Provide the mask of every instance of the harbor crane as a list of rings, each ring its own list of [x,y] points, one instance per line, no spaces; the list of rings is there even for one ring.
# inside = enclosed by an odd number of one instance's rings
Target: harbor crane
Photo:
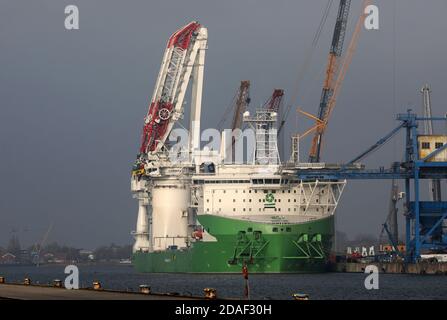
[[[299,171],[296,176],[301,180],[316,179],[321,181],[345,179],[404,179],[405,200],[406,238],[405,261],[411,263],[417,262],[421,257],[421,250],[438,251],[447,251],[447,201],[422,201],[420,191],[421,179],[447,179],[447,135],[431,136],[419,134],[418,129],[420,122],[429,121],[442,121],[447,124],[447,117],[420,117],[408,109],[408,113],[397,114],[397,120],[401,122],[397,127],[359,155],[351,160],[335,168],[325,169],[305,169]],[[366,169],[358,162],[385,144],[401,129],[405,129],[405,138],[404,161],[395,163],[389,168],[381,167],[377,169]]]
[[[300,139],[313,132],[314,133],[309,154],[309,162],[313,163],[320,162],[323,137],[325,131],[331,114],[335,106],[337,98],[353,57],[358,41],[359,37],[366,15],[363,10],[359,17],[355,26],[346,54],[342,57],[343,44],[346,33],[347,24],[351,1],[349,0],[340,0],[339,7],[326,69],[326,74],[323,86],[318,112],[316,116],[298,109],[298,111],[315,122],[313,126],[302,134],[295,136]],[[368,6],[371,0],[363,0],[362,5],[362,10]]]
[[[338,71],[339,64],[342,53],[344,40],[346,31],[351,0],[340,0],[336,23],[333,34],[326,70],[326,74],[321,95],[318,116],[317,127],[315,131],[309,156],[309,162],[320,162],[320,155],[322,139],[329,113],[329,102],[334,93],[335,85],[335,77]]]

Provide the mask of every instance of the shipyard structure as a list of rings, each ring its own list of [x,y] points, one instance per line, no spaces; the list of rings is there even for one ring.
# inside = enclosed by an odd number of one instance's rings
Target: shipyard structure
[[[196,22],[192,22],[177,31],[169,38],[143,130],[141,148],[133,168],[131,184],[133,194],[138,201],[138,214],[134,245],[133,263],[137,270],[143,272],[213,272],[240,273],[242,266],[247,266],[252,273],[305,272],[316,272],[325,270],[334,241],[334,215],[345,185],[346,180],[301,180],[296,178],[297,171],[326,167],[324,163],[299,162],[299,149],[297,136],[292,138],[292,156],[284,162],[280,159],[277,140],[278,110],[284,91],[276,89],[267,104],[251,113],[243,107],[249,103],[248,91],[249,81],[242,81],[236,100],[238,107],[233,118],[233,130],[245,125],[253,131],[254,142],[246,161],[235,161],[241,136],[221,134],[220,149],[200,149],[200,128],[204,66],[207,46],[207,28]],[[184,117],[185,93],[191,81],[191,97],[187,143],[181,148],[175,149],[168,138],[177,122]]]

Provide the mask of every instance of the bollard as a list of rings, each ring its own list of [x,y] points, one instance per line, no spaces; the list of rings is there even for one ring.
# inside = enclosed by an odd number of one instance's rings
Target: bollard
[[[294,300],[309,300],[309,295],[307,294],[294,293],[292,296],[293,296]]]
[[[5,283],[5,279],[2,275],[0,278],[0,284],[4,284]]]
[[[212,288],[205,288],[204,291],[206,300],[207,299],[215,299],[217,298],[216,289]]]
[[[56,280],[53,280],[53,286],[57,288],[62,288],[62,281],[58,279],[54,279]]]
[[[95,281],[94,283],[93,281],[93,289],[96,290],[100,290],[102,289],[101,285],[99,281]]]
[[[151,293],[151,289],[150,286],[146,285],[140,285],[139,288],[140,293],[145,294],[149,294]]]
[[[24,283],[22,284],[27,285],[31,285],[32,282],[30,278],[25,278],[24,281]]]

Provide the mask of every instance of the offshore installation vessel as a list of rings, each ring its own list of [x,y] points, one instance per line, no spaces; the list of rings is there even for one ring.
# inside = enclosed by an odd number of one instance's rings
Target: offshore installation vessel
[[[232,131],[219,132],[220,144],[218,148],[200,148],[203,77],[208,34],[204,26],[194,21],[177,31],[169,38],[143,129],[141,147],[132,171],[131,189],[138,202],[138,212],[132,261],[138,272],[240,273],[242,265],[248,267],[251,273],[279,273],[320,272],[325,270],[334,242],[334,215],[345,185],[346,180],[298,180],[295,174],[300,170],[324,168],[331,165],[319,162],[319,152],[310,156],[309,162],[299,162],[299,135],[292,136],[292,150],[290,159],[281,162],[278,150],[278,111],[284,91],[276,89],[266,104],[251,114],[245,108],[249,103],[248,81],[242,81],[237,96]],[[253,144],[247,148],[247,160],[235,161],[245,134],[239,129],[243,122],[251,128]],[[188,132],[186,137],[174,127],[185,116],[185,95],[191,81],[191,97]],[[337,21],[345,23],[334,35],[339,34],[345,28],[349,1],[341,0]],[[333,88],[324,86],[321,106],[327,107]],[[342,40],[339,36],[331,50],[332,62],[336,60],[337,46]],[[321,142],[322,126],[316,128],[317,143]],[[320,123],[329,111],[321,111]],[[179,137],[187,140],[179,148]]]

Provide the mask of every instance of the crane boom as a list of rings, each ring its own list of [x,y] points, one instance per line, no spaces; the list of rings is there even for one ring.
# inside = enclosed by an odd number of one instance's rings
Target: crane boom
[[[207,41],[207,29],[198,23],[195,20],[177,31],[169,38],[163,58],[162,63],[147,114],[145,118],[140,149],[140,154],[155,153],[160,150],[170,133],[175,122],[182,116],[184,98],[193,69],[203,67],[204,53]],[[201,96],[201,91],[196,94]],[[197,104],[202,101],[196,101]]]
[[[274,89],[272,95],[265,105],[264,108],[270,111],[279,112],[280,107],[284,94],[284,90],[282,89]]]
[[[235,162],[235,145],[236,141],[240,138],[239,135],[240,132],[235,132],[236,129],[241,129],[242,121],[242,114],[246,111],[247,107],[250,102],[249,90],[250,86],[250,81],[246,80],[242,80],[240,84],[237,95],[236,96],[236,100],[234,106],[234,112],[232,124],[232,133],[233,131],[232,140],[232,161]]]
[[[324,122],[328,116],[328,104],[334,92],[334,79],[338,69],[339,58],[341,57],[346,30],[350,6],[351,0],[340,0],[336,23],[335,26],[326,69],[326,75],[323,86],[318,113],[318,119]],[[320,162],[320,154],[322,138],[325,128],[325,126],[318,126],[313,137],[312,144],[309,156],[309,162]]]
[[[238,90],[237,97],[235,102],[233,119],[232,124],[232,130],[239,129],[241,128],[242,120],[242,115],[245,111],[250,101],[249,91],[250,85],[250,81],[246,80],[242,80],[244,81],[241,81],[240,86]]]

